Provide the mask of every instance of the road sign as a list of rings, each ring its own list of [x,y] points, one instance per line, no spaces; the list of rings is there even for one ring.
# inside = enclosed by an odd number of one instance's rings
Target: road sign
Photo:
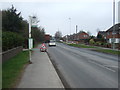
[[[31,24],[32,27],[37,27],[37,25],[38,21],[36,16],[32,16],[34,17],[31,17],[31,22],[32,26]]]
[[[33,39],[31,38],[29,38],[29,43],[28,41],[29,45],[29,49],[32,49],[33,47]]]

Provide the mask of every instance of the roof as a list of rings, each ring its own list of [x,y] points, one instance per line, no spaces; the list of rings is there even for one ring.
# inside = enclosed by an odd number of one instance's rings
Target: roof
[[[120,23],[119,23],[117,24],[116,24],[107,30],[106,32],[112,32],[113,30],[114,27],[116,32],[117,30],[117,32],[120,31]]]
[[[99,31],[98,34],[105,35],[106,33],[106,31]]]

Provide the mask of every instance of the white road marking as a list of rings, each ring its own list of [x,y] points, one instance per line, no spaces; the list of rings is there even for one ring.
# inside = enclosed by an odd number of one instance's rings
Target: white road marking
[[[105,66],[109,67],[118,68],[118,66],[116,66],[104,65]]]
[[[97,63],[93,61],[90,60],[89,62],[93,63],[99,66],[104,68],[113,72],[117,72],[116,71],[105,66]]]

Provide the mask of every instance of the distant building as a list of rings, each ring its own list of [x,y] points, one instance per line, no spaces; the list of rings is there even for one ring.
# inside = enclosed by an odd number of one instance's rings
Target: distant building
[[[89,39],[89,35],[85,32],[83,31],[78,33],[78,37],[80,40]]]
[[[45,41],[47,44],[50,40],[51,36],[49,34],[45,34]]]
[[[80,32],[74,35],[75,40],[76,40],[80,42],[86,43],[86,39],[87,41],[90,37],[89,34],[83,31],[80,31]]]

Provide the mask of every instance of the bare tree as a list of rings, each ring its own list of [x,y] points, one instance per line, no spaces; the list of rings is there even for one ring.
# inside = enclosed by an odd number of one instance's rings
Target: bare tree
[[[101,30],[98,28],[95,30],[98,32]]]
[[[62,38],[62,34],[61,31],[57,31],[55,34],[55,38],[56,40],[60,40]]]

